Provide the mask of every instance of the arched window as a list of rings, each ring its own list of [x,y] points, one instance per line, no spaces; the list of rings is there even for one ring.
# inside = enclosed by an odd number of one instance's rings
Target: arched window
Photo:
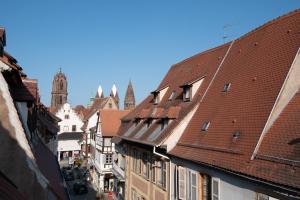
[[[59,104],[62,104],[62,96],[59,96]]]
[[[60,80],[60,90],[63,90],[63,82],[64,81]]]

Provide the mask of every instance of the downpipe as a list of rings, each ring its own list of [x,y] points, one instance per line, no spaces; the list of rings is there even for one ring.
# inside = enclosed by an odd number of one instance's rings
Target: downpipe
[[[158,147],[156,144],[153,148],[153,154],[154,154],[167,160],[169,160],[169,200],[172,200],[171,195],[172,197],[171,192],[171,159],[167,156],[160,153],[156,152],[156,147]]]

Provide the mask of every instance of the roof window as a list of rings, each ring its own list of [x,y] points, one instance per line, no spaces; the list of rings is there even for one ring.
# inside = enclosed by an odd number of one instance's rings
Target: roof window
[[[202,125],[201,131],[207,131],[210,125],[210,123],[211,122],[207,121],[203,123],[205,124]]]
[[[176,91],[172,91],[171,95],[170,95],[168,100],[170,101],[173,100],[176,94]]]
[[[228,92],[230,88],[231,84],[232,83],[225,83],[223,88],[223,92]]]
[[[191,87],[189,86],[187,86],[183,88],[183,100],[186,101],[190,101],[191,99]]]

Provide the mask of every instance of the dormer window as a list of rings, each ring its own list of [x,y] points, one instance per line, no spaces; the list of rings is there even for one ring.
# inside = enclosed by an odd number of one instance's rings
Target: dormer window
[[[159,92],[155,92],[157,93],[154,93],[154,103],[155,105],[159,103]]]
[[[205,76],[203,76],[201,77],[186,83],[180,86],[182,89],[183,87],[183,101],[191,101],[197,93],[203,81]]]
[[[211,122],[208,121],[204,122],[202,126],[201,131],[207,131],[210,125],[210,123]]]
[[[226,83],[225,85],[224,83],[223,92],[228,92],[230,88],[231,84],[232,83]]]
[[[137,126],[140,122],[141,119],[137,118],[136,118],[134,122],[135,126]]]
[[[149,128],[151,126],[153,119],[147,119],[146,122],[147,128]]]
[[[168,118],[165,118],[161,119],[161,130],[165,129],[168,125],[169,121],[169,119]]]
[[[190,86],[187,86],[183,87],[183,100],[186,101],[190,101],[191,99],[191,87]]]
[[[165,88],[161,89],[151,92],[153,94],[154,98],[153,97],[153,102],[155,105],[160,103],[160,102],[163,98],[167,91],[169,87],[163,87]]]
[[[176,92],[174,90],[169,97],[169,99],[167,100],[172,101],[173,100],[176,94]]]

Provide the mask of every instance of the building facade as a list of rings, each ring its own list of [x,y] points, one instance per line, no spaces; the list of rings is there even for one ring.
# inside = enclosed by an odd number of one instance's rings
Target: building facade
[[[123,119],[116,145],[125,158],[125,199],[215,199],[250,199],[299,199],[300,195],[299,158],[297,151],[299,136],[298,132],[299,120],[299,93],[300,85],[299,78],[300,70],[299,37],[291,33],[300,31],[300,11],[297,10],[270,22],[233,41],[190,57],[172,66],[156,90],[151,93],[141,104]]]
[[[54,155],[57,155],[60,162],[62,160],[78,158],[80,154],[81,150],[81,142],[83,133],[80,128],[84,125],[82,120],[75,111],[71,108],[70,104],[66,103],[57,111],[56,116],[61,119],[61,120],[58,125],[59,125],[59,130],[57,140],[58,144],[57,149],[57,153]]]

